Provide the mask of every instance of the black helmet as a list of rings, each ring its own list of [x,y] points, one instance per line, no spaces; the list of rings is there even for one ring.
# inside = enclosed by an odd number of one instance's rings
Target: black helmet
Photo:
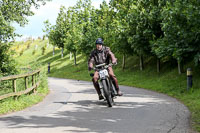
[[[98,38],[96,41],[96,44],[100,44],[103,45],[103,39],[102,38]]]

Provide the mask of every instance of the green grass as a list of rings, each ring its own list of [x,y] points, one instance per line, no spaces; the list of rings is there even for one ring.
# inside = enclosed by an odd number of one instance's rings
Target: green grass
[[[9,98],[0,102],[0,109],[1,107],[0,114],[12,113],[10,112],[12,112],[21,110],[31,106],[39,102],[40,100],[41,102],[44,97],[44,95],[35,95],[31,94],[33,95],[24,95],[20,96],[17,100],[13,100],[13,98]]]
[[[118,59],[118,65],[114,67],[114,72],[118,79],[120,85],[124,85],[131,86],[148,89],[154,91],[166,94],[170,96],[174,97],[186,105],[191,112],[191,124],[193,129],[200,132],[200,81],[200,74],[199,76],[200,71],[199,67],[194,67],[192,62],[185,65],[184,68],[186,71],[186,68],[191,67],[193,70],[193,87],[188,91],[186,90],[187,84],[186,79],[187,81],[186,73],[179,75],[177,71],[176,63],[165,62],[161,64],[161,72],[159,73],[156,72],[156,61],[154,58],[146,57],[145,60],[145,67],[144,71],[139,71],[139,58],[136,56],[132,56],[126,59],[126,69],[122,72],[121,65],[121,55],[116,55]],[[31,45],[30,49],[24,51],[23,55],[16,58],[17,62],[21,62],[19,66],[33,66],[36,68],[39,66],[35,64],[40,64],[44,72],[47,72],[47,67],[49,62],[51,65],[51,73],[47,76],[54,77],[71,79],[91,81],[91,78],[87,69],[87,60],[84,56],[79,54],[77,58],[78,65],[74,66],[73,60],[74,59],[70,60],[68,52],[64,51],[64,56],[65,57],[61,58],[61,49],[56,49],[54,57],[52,51],[53,47],[49,46],[46,50],[45,55],[42,55],[42,51],[41,48],[45,45],[46,41],[37,40]],[[32,54],[35,44],[39,44],[38,50],[36,51],[35,55]],[[40,98],[33,98],[41,100]]]

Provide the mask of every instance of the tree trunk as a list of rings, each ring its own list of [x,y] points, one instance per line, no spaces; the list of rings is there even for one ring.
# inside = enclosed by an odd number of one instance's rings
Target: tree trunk
[[[74,65],[77,65],[76,60],[76,52],[74,52]]]
[[[125,68],[125,54],[123,54],[123,59],[122,66],[123,72]]]
[[[70,51],[70,60],[72,60],[72,53]]]
[[[53,57],[55,54],[55,46],[53,46]]]
[[[157,58],[157,71],[159,74],[160,70],[160,60],[161,59]]]
[[[47,49],[49,46],[49,40],[47,43]]]
[[[178,60],[178,72],[180,75],[183,71],[183,65],[181,61],[182,60]]]
[[[140,70],[143,71],[144,67],[143,55],[140,55]]]
[[[62,47],[61,54],[61,58],[63,58],[63,49]]]

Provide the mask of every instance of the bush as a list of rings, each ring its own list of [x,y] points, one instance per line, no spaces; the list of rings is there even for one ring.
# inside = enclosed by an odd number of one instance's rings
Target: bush
[[[24,51],[24,50],[23,48],[20,52],[20,56],[22,56]]]
[[[43,39],[41,40],[45,40],[46,36],[44,35],[43,34]]]
[[[44,55],[46,50],[46,45],[41,48],[42,50],[42,55]]]
[[[31,45],[31,43],[30,41],[27,45],[27,49],[29,49]]]
[[[1,61],[0,66],[0,76],[4,76],[13,74],[17,73],[16,66],[15,68],[16,64],[16,63],[11,56],[12,56],[12,53],[9,52],[10,44],[1,44],[0,47],[0,52],[1,50],[0,55],[0,63]]]
[[[32,55],[35,55],[36,52],[35,48],[32,53]]]

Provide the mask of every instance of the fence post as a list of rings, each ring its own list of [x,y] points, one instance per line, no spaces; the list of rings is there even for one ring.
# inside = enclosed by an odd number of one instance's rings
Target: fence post
[[[36,85],[35,84],[35,77],[36,76],[32,75],[32,86]],[[36,91],[35,87],[33,90],[33,93],[37,92]]]
[[[28,82],[27,78],[29,77],[25,77],[25,89],[29,88],[28,87]]]
[[[17,92],[16,83],[16,79],[12,80],[13,82],[13,92],[16,93]],[[15,96],[14,99],[17,100],[17,96]]]
[[[48,63],[48,73],[50,73],[50,63]]]
[[[35,74],[35,81],[39,81],[39,78],[40,74],[39,76],[40,70],[39,72]],[[36,86],[35,89],[35,91],[37,91],[37,87],[39,86]]]

